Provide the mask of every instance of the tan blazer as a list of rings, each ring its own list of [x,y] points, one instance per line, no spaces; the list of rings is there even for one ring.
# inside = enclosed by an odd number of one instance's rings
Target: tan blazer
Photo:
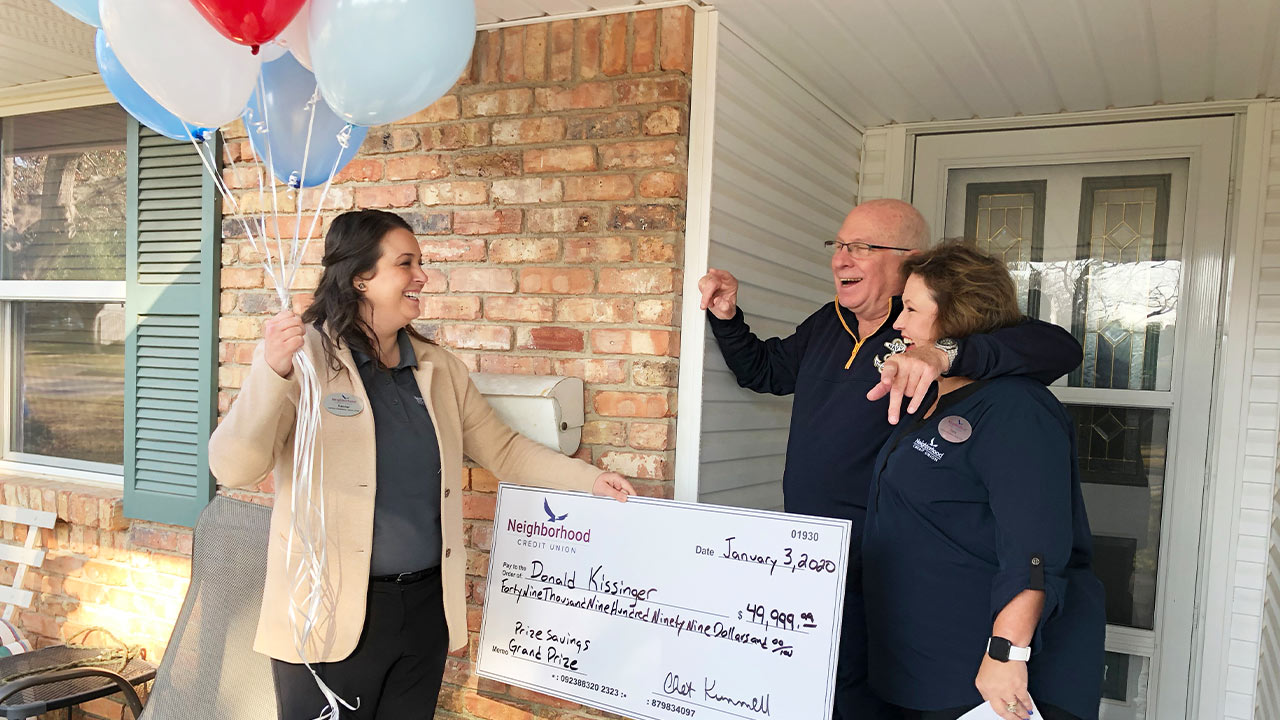
[[[462,458],[464,453],[506,481],[588,492],[602,471],[584,462],[563,455],[518,434],[503,424],[472,382],[463,363],[441,347],[413,341],[419,368],[414,373],[434,425],[440,450],[443,601],[451,649],[463,648],[468,642],[465,589],[466,557],[462,505]],[[308,328],[304,350],[313,360],[320,377],[321,397],[340,392],[358,396],[364,409],[350,418],[323,411],[319,442],[323,449],[322,477],[327,539],[327,598],[308,648],[308,661],[332,662],[346,658],[356,648],[364,621],[372,539],[375,489],[375,433],[369,402],[350,350],[342,343],[337,347],[342,369],[335,374],[325,359],[318,330]],[[281,378],[266,362],[261,344],[233,407],[209,440],[210,470],[221,484],[233,487],[253,486],[273,471],[277,498],[272,512],[266,580],[255,645],[257,651],[280,660],[300,663],[289,615],[289,590],[298,552],[287,558],[287,540],[292,521],[290,503],[295,415],[299,392],[296,372],[288,379]]]

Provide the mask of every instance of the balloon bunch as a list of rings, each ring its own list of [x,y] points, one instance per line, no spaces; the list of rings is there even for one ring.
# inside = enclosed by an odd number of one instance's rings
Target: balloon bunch
[[[332,180],[356,153],[370,126],[392,122],[413,114],[433,103],[453,85],[469,61],[475,37],[475,7],[471,0],[51,0],[75,18],[99,28],[95,40],[96,59],[103,82],[122,107],[143,124],[171,139],[189,140],[260,258],[284,309],[289,307],[289,289],[316,229]],[[294,361],[302,388],[297,414],[291,505],[294,521],[289,534],[289,557],[301,557],[297,567],[291,567],[294,635],[299,657],[308,665],[310,637],[327,603],[325,517],[319,467],[314,465],[321,414],[318,374],[307,356],[300,351]],[[242,118],[255,155],[273,181],[259,172],[257,218],[248,218],[221,176],[211,140],[221,128]],[[301,198],[297,198],[293,237],[287,243],[279,234],[282,223],[266,221],[286,205],[277,198],[280,184],[291,194],[307,187],[323,187],[304,236]],[[337,718],[340,705],[355,709],[331,690],[311,671],[329,704],[320,718]],[[268,242],[268,228],[274,226],[274,243]]]
[[[274,94],[284,96],[275,109],[278,121],[290,114],[288,129],[270,127],[253,147],[261,158],[264,144],[281,150],[278,179],[295,187],[319,186],[325,181],[319,171],[343,157],[339,170],[355,151],[326,142],[312,151],[313,172],[301,174],[296,155],[309,139],[308,126],[296,124],[297,117],[315,111],[321,130],[317,138],[331,139],[330,127],[350,125],[358,142],[367,127],[400,120],[430,105],[454,84],[470,57],[475,35],[475,7],[470,0],[170,0],[52,0],[57,5],[80,20],[99,28],[96,40],[97,60],[104,83],[124,108],[144,124],[169,138],[204,140],[210,132],[243,116]],[[314,91],[324,100],[310,106]]]

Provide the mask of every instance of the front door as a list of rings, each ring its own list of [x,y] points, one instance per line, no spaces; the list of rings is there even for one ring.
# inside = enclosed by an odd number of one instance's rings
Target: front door
[[[1232,119],[1214,118],[917,137],[912,201],[929,218],[935,237],[966,237],[1009,262],[1026,313],[1068,328],[1084,346],[1084,363],[1052,388],[1076,420],[1083,490],[1094,538],[1094,568],[1106,587],[1108,624],[1102,720],[1180,720],[1189,717],[1201,519],[1224,242]]]

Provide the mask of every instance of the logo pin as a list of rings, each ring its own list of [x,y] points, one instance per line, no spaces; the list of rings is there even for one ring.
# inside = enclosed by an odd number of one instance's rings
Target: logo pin
[[[940,421],[938,431],[939,435],[945,440],[952,443],[962,443],[968,440],[972,435],[973,430],[971,424],[961,416],[946,416]]]

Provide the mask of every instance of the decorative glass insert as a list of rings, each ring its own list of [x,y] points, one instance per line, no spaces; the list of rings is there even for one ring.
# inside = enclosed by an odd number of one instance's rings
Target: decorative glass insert
[[[1170,190],[1170,175],[1120,176],[1083,179],[1074,287],[1072,329],[1084,348],[1084,363],[1070,378],[1071,386],[1134,390],[1169,390],[1172,359],[1171,349],[1178,301],[1181,260],[1167,243]]]
[[[991,255],[1004,259],[1017,285],[1020,309],[1026,314],[1038,317],[1040,301],[1040,280],[1038,266],[1043,259],[1045,208],[1047,184],[1045,180],[1010,182],[971,183],[966,186],[965,237],[975,242],[978,248]]]
[[[19,453],[115,465],[123,464],[123,408],[124,396],[125,316],[123,303],[61,302],[14,302],[15,336],[14,417],[11,447]]]
[[[0,181],[0,241],[0,279],[32,281],[84,280],[103,281],[124,281],[126,221],[126,115],[117,104],[13,117],[3,121],[3,177]]]
[[[1094,569],[1106,589],[1107,623],[1153,630],[1170,411],[1166,409],[1133,408],[1104,405],[1072,405],[1067,408],[1076,421],[1078,456],[1084,498],[1094,537]]]
[[[1105,655],[1101,705],[1099,711],[1099,720],[1145,720],[1147,716],[1147,690],[1150,678],[1151,660],[1146,657],[1106,651]]]

